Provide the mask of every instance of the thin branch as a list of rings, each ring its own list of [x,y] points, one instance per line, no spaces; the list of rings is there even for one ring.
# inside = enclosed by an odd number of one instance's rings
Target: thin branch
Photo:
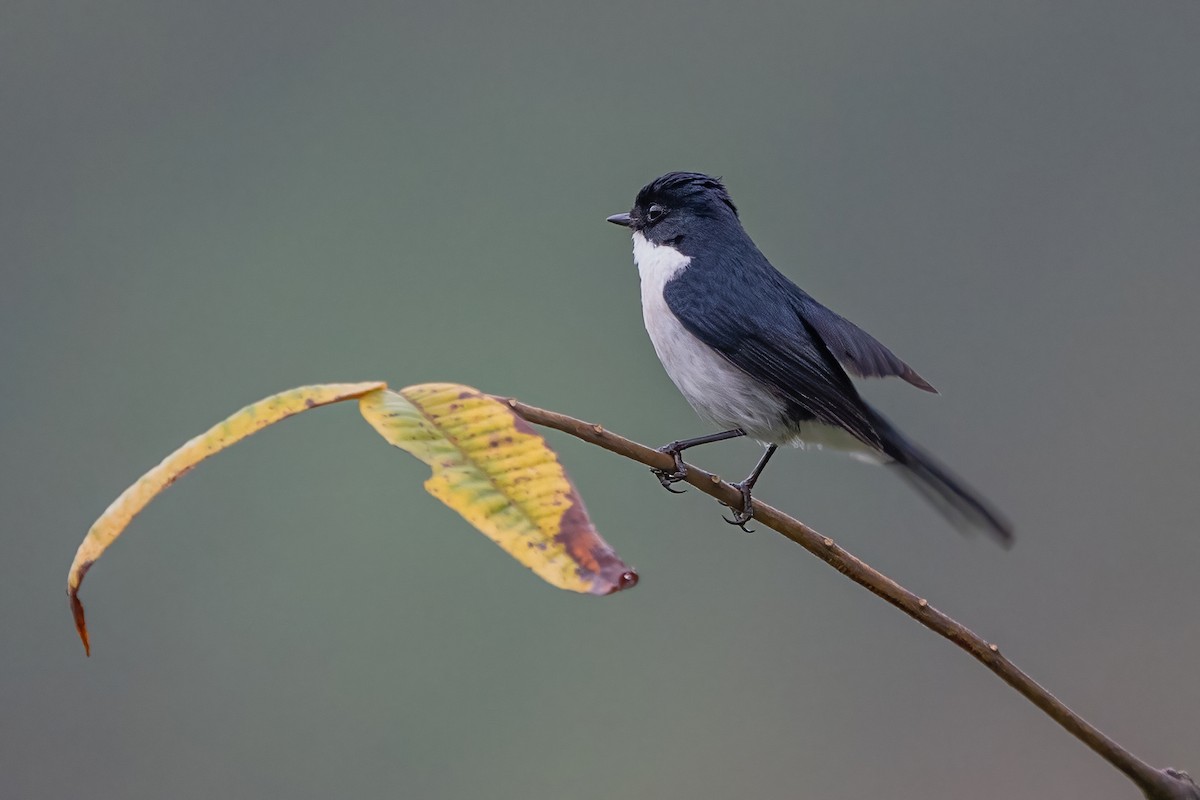
[[[1001,654],[998,646],[983,639],[918,596],[871,567],[802,522],[773,507],[754,500],[754,518],[799,545],[859,585],[887,601],[924,626],[959,646],[1137,785],[1149,800],[1200,800],[1200,788],[1187,774],[1179,771],[1152,767],[1083,719]],[[671,457],[594,425],[565,415],[524,404],[512,398],[498,398],[530,423],[555,429],[645,465],[662,469],[674,469]],[[689,464],[686,482],[723,503],[735,506],[741,503],[741,493],[718,476]]]

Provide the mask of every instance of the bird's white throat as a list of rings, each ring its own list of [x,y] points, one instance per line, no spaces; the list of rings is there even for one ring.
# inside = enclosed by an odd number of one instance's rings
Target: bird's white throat
[[[642,285],[643,298],[648,290],[652,289],[660,298],[665,284],[687,266],[691,259],[676,249],[667,245],[657,245],[649,241],[639,231],[632,235],[634,259],[639,271]]]

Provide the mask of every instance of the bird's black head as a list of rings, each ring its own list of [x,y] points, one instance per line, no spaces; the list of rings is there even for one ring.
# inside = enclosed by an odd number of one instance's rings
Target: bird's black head
[[[641,189],[630,212],[609,217],[608,222],[628,227],[654,244],[675,243],[690,233],[713,223],[731,223],[738,225],[736,208],[720,179],[693,172],[671,172],[656,179]]]

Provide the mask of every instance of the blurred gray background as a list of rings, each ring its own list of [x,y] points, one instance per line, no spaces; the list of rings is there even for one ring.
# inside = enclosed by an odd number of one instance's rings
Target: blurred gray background
[[[668,497],[644,469],[559,435],[551,436],[604,535],[643,576],[637,590],[601,599],[559,592],[539,582],[420,489],[427,468],[381,442],[349,405],[290,419],[202,466],[150,507],[91,574],[85,590],[95,654],[84,659],[62,593],[68,563],[89,524],[122,489],[176,446],[247,402],[294,385],[324,381],[463,382],[586,418],[651,444],[705,431],[664,376],[643,330],[627,234],[603,222],[658,173],[684,168],[723,174],[756,241],[792,279],[881,338],[944,392],[935,398],[893,381],[865,386],[868,396],[1016,520],[1016,549],[958,536],[893,474],[829,455],[786,452],[767,473],[759,491],[987,637],[1084,715],[1151,762],[1200,770],[1198,356],[1200,280],[1200,6],[1193,2],[958,2],[347,4],[139,2],[77,3],[7,0],[0,12],[0,643],[0,795],[6,798],[608,798],[931,798],[1136,797],[1134,787],[970,659],[770,531],[740,535],[706,497]],[[758,450],[738,442],[707,447],[697,461],[728,476],[744,475]]]

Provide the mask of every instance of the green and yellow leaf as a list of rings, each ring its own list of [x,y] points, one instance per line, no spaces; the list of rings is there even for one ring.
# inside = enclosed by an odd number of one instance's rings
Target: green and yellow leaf
[[[78,549],[69,572],[68,591],[77,631],[89,655],[90,645],[83,608],[77,593],[88,569],[120,535],[136,515],[157,495],[201,461],[266,427],[290,416],[312,408],[352,399],[387,386],[383,381],[347,384],[326,384],[300,387],[271,396],[244,408],[183,445],[124,491],[92,525]]]
[[[93,524],[78,549],[68,574],[68,593],[77,631],[90,656],[90,644],[83,607],[77,596],[86,572],[151,500],[198,463],[271,424],[308,409],[357,398],[363,415],[388,442],[408,451],[434,468],[426,488],[540,577],[557,587],[591,594],[606,594],[635,585],[638,574],[624,564],[596,531],[575,488],[543,439],[507,406],[468,387],[450,384],[424,384],[393,393],[381,382],[305,386],[280,393],[247,406],[178,449],[123,492]]]
[[[364,394],[359,401],[362,414],[388,442],[409,452],[432,467],[434,473],[425,483],[426,489],[548,583],[564,590],[605,595],[636,584],[638,574],[622,562],[596,531],[575,488],[544,439],[506,405],[467,386],[452,384],[423,384],[396,391],[380,390]]]

